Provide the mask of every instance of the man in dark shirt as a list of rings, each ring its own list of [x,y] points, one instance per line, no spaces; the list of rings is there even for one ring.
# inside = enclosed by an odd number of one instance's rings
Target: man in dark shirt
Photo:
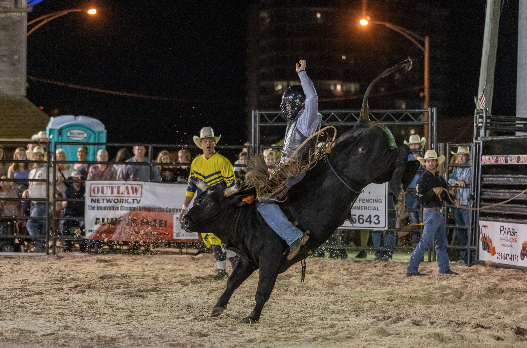
[[[417,159],[425,166],[426,170],[419,178],[416,185],[416,192],[420,203],[423,207],[423,215],[424,227],[423,234],[419,242],[411,256],[407,270],[407,276],[412,276],[419,275],[418,268],[429,245],[435,242],[435,246],[440,274],[457,274],[449,269],[449,259],[446,249],[447,245],[446,228],[445,222],[441,210],[443,200],[448,200],[447,188],[447,184],[444,178],[437,173],[437,167],[445,160],[444,156],[437,157],[437,153],[433,150],[428,150],[423,158],[418,156]]]
[[[83,230],[85,226],[84,217],[85,201],[62,201],[64,217],[73,218],[80,218],[73,220],[61,220],[60,227],[60,231],[63,236],[71,235],[70,231],[72,227],[78,227]],[[84,177],[80,172],[74,171],[68,179],[72,181],[72,185],[67,187],[64,195],[66,199],[85,199],[85,188],[83,183]],[[71,251],[73,244],[71,241],[67,240],[63,242],[63,251]],[[81,245],[81,250],[82,248],[84,245]]]

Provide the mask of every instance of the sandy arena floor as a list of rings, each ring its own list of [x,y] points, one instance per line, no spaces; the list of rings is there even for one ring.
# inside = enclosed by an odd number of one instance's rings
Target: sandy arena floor
[[[253,325],[240,324],[240,320],[252,310],[257,283],[257,273],[250,277],[234,295],[226,311],[218,318],[208,317],[211,309],[225,287],[225,281],[214,281],[215,265],[212,254],[180,255],[168,253],[154,256],[123,255],[0,256],[0,347],[326,347],[525,347],[527,343],[527,274],[522,271],[481,266],[465,267],[452,266],[459,276],[437,275],[437,263],[424,263],[421,270],[426,276],[405,278],[405,263],[319,259],[308,258],[306,282],[300,283],[300,263],[280,276],[270,300],[264,309],[260,323]]]

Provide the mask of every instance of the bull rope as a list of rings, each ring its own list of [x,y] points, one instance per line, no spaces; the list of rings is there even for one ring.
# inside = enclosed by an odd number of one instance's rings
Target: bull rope
[[[305,146],[315,137],[322,134],[331,129],[333,130],[333,137],[329,140],[325,142],[323,146],[317,146],[313,152],[310,148],[307,165],[301,166],[292,164],[299,163],[291,160],[280,164],[270,171],[270,178],[268,169],[261,155],[257,155],[250,159],[249,168],[245,178],[246,190],[255,187],[258,201],[263,201],[268,199],[283,189],[283,184],[286,180],[299,174],[307,171],[314,167],[317,162],[321,159],[324,154],[330,153],[337,134],[336,128],[332,126],[326,126],[313,134],[306,139],[302,143],[293,153],[289,159],[294,159],[300,150]]]
[[[481,210],[479,211],[484,210],[493,207],[497,206],[502,205],[511,201],[522,195],[527,192],[527,189],[526,189],[517,195],[505,201],[490,205],[482,207],[477,208],[473,208],[467,207],[469,208],[461,207],[459,208],[473,211]],[[442,192],[443,191],[447,192],[447,194],[451,203],[455,203],[455,200],[452,200],[452,198],[450,194],[447,189],[442,188]]]

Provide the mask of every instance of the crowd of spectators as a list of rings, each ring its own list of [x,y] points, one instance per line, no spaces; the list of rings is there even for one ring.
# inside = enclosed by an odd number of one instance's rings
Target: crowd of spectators
[[[95,164],[88,160],[90,148],[84,144],[77,148],[77,160],[68,157],[63,148],[56,149],[52,159],[55,163],[47,161],[47,139],[45,131],[34,134],[26,148],[22,147],[15,148],[10,159],[4,147],[0,145],[0,210],[0,235],[26,235],[35,237],[26,241],[25,247],[32,251],[45,252],[46,220],[49,216],[52,231],[66,237],[62,244],[63,251],[72,251],[74,237],[84,235],[84,213],[85,181],[94,180],[104,181],[119,180],[131,180],[186,184],[188,180],[192,158],[191,152],[186,148],[175,151],[165,149],[158,152],[155,162],[146,156],[147,150],[144,146],[133,146],[131,155],[129,148],[122,148],[118,150],[115,158],[111,161],[107,150],[98,150]],[[105,244],[113,250],[113,243],[98,243],[80,243],[80,249],[85,250],[93,245],[98,249]],[[45,191],[49,177],[49,192]],[[239,167],[244,173],[246,167]]]

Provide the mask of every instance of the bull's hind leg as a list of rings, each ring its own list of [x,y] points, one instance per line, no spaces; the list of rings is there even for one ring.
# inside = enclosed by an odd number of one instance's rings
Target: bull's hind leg
[[[272,262],[267,262],[264,264],[260,264],[259,279],[258,285],[255,297],[256,304],[251,314],[243,319],[242,320],[243,323],[248,323],[250,324],[258,322],[262,311],[265,304],[268,300],[274,287],[278,274],[279,262],[280,258],[279,254],[275,257],[271,258]]]
[[[241,257],[231,275],[228,280],[226,289],[222,295],[219,299],[212,311],[210,316],[213,317],[219,316],[225,310],[230,299],[234,291],[256,270],[257,266],[244,257]]]

